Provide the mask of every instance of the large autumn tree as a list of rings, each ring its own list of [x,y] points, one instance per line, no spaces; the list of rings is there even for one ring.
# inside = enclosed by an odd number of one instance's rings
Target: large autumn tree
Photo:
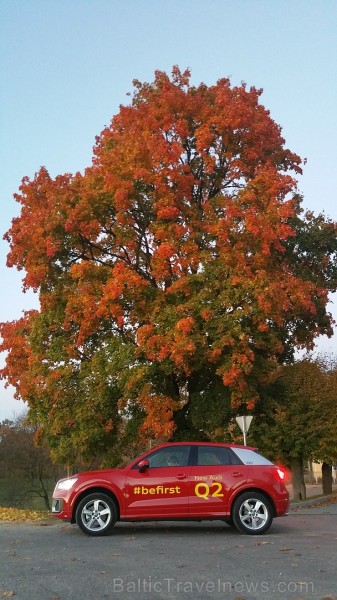
[[[140,436],[158,438],[212,437],[225,426],[232,410],[251,409],[278,362],[290,360],[295,347],[311,347],[317,334],[332,334],[331,317],[327,312],[328,293],[336,289],[336,224],[321,215],[303,214],[296,178],[301,172],[301,158],[286,148],[280,129],[260,102],[261,90],[244,86],[232,87],[228,79],[221,79],[213,86],[191,86],[189,72],[173,68],[172,76],[156,71],[153,84],[134,82],[135,89],[130,106],[122,106],[108,127],[97,137],[92,165],[82,173],[60,175],[53,179],[43,167],[32,180],[24,178],[16,198],[22,209],[6,236],[10,246],[7,264],[25,270],[24,285],[39,292],[40,310],[28,312],[18,321],[2,325],[3,349],[9,352],[2,375],[30,406],[30,415],[61,456],[68,456],[72,447],[93,454]]]

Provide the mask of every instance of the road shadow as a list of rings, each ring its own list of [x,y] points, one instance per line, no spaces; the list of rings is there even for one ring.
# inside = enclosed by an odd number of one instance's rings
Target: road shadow
[[[287,529],[293,530],[293,528],[281,526],[277,522],[273,522],[272,526],[265,534],[255,535],[244,534],[240,532],[233,526],[231,526],[219,520],[212,521],[203,521],[199,522],[193,521],[150,521],[133,523],[131,522],[118,522],[115,526],[105,537],[120,537],[151,534],[159,537],[168,536],[185,535],[197,537],[201,535],[223,536],[231,535],[243,539],[259,539],[284,534]],[[76,525],[66,524],[60,527],[62,531],[80,536],[91,537],[96,536],[86,536]]]

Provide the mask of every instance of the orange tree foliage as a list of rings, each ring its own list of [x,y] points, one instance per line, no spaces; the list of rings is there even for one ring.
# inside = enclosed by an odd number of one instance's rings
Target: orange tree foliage
[[[295,346],[310,348],[318,333],[332,334],[331,317],[326,310],[328,293],[336,288],[336,225],[322,215],[303,214],[296,178],[301,172],[301,159],[285,147],[280,129],[260,102],[261,90],[242,86],[232,87],[228,79],[221,79],[213,86],[191,86],[189,72],[173,67],[172,76],[156,71],[153,84],[134,82],[135,90],[130,106],[121,106],[118,114],[96,140],[92,165],[82,173],[59,175],[53,180],[44,167],[32,179],[24,178],[16,198],[22,209],[6,236],[10,246],[7,264],[25,270],[24,285],[39,292],[40,311],[26,313],[18,322],[2,324],[3,349],[9,352],[2,376],[15,387],[17,396],[27,401],[31,416],[62,457],[73,447],[96,454],[123,439],[211,436],[222,430],[232,410],[250,410],[278,363],[290,358]]]

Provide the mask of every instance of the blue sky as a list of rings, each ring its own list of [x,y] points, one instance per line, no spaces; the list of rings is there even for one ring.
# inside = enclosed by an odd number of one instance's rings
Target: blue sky
[[[261,101],[270,111],[275,121],[282,126],[287,146],[308,161],[298,186],[304,195],[304,206],[317,213],[322,211],[337,220],[336,184],[337,116],[337,0],[153,0],[0,0],[0,136],[0,238],[6,232],[19,209],[13,198],[23,176],[32,176],[44,164],[53,176],[60,173],[81,171],[90,164],[95,137],[108,124],[120,105],[128,103],[133,79],[152,82],[155,69],[170,71],[174,64],[192,69],[192,83],[214,84],[218,78],[230,76],[233,85],[242,82],[265,89]],[[24,310],[37,304],[31,293],[22,294],[20,273],[6,267],[7,244],[0,240],[0,274],[1,278],[0,321],[13,320]],[[5,391],[0,381],[0,420],[21,412],[23,406],[12,398],[12,390]],[[317,344],[320,351],[337,351],[335,338],[329,341],[323,339]],[[330,310],[337,316],[333,303]]]

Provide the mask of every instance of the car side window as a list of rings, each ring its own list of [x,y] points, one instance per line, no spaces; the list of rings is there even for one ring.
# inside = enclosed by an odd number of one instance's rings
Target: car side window
[[[169,447],[162,448],[154,452],[146,457],[149,462],[149,468],[170,467],[183,467],[188,465],[189,456],[190,450],[190,446],[175,446],[171,448]]]
[[[269,460],[255,451],[246,448],[242,448],[234,447],[233,450],[234,455],[238,457],[244,464],[249,465],[272,465],[273,463]]]
[[[206,466],[227,465],[231,464],[230,454],[227,448],[216,447],[198,446],[198,466]]]

